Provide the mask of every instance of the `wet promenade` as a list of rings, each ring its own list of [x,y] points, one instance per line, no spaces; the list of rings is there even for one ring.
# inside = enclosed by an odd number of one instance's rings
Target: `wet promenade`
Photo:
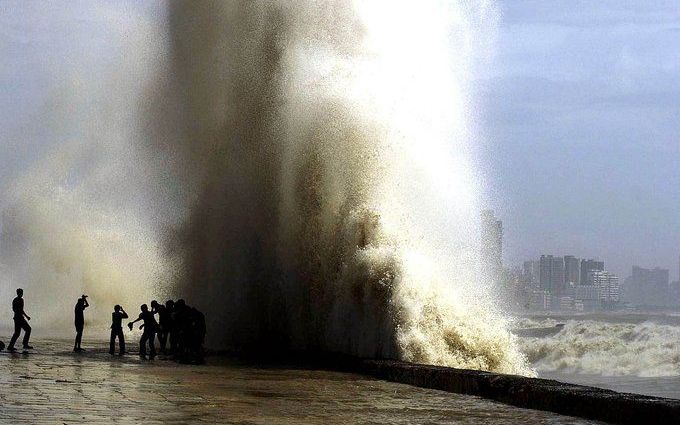
[[[237,365],[225,359],[209,358],[209,364],[202,366],[179,365],[161,358],[152,362],[140,360],[134,354],[122,358],[109,356],[104,342],[82,344],[93,348],[80,355],[67,351],[72,341],[51,341],[36,339],[34,353],[28,354],[1,352],[0,357],[0,423],[62,424],[89,423],[136,423],[181,424],[188,423],[295,424],[361,423],[390,424],[507,424],[511,423],[576,424],[593,423],[584,420],[517,408],[473,397],[375,380],[358,375],[334,372],[285,368],[265,368]]]

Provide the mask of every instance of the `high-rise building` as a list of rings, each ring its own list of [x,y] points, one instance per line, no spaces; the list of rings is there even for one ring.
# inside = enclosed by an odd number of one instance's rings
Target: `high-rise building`
[[[669,284],[669,304],[672,305],[676,306],[680,306],[680,281],[675,281]]]
[[[565,284],[577,285],[581,282],[580,275],[580,260],[570,255],[564,256],[565,278]]]
[[[540,261],[533,261],[529,260],[523,262],[523,276],[525,283],[535,285],[540,282]]]
[[[575,292],[575,297],[580,303],[581,309],[587,311],[593,310],[599,307],[600,305],[598,288],[592,285],[577,285]]]
[[[593,259],[582,259],[580,263],[580,285],[588,285],[593,283],[588,281],[588,273],[592,271],[604,271],[604,261],[597,261]]]
[[[660,306],[669,305],[669,270],[660,268],[648,269],[633,265],[631,278],[627,279],[626,298],[629,301],[639,305]]]
[[[550,255],[541,255],[540,260],[540,288],[547,291],[554,296],[559,296],[562,292],[564,288],[564,261],[563,257],[557,257]]]
[[[495,215],[493,210],[484,210],[481,215],[482,223],[481,233],[482,251],[482,261],[487,268],[487,273],[496,283],[500,282],[503,268],[502,255],[502,248],[503,230],[502,221],[496,219]]]
[[[591,284],[592,287],[597,289],[598,299],[603,307],[611,307],[617,304],[620,300],[619,277],[607,271],[601,271],[595,270],[588,273],[588,280]]]

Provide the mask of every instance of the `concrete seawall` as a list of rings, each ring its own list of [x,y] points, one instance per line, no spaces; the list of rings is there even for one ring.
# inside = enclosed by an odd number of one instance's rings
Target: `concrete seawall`
[[[558,381],[451,368],[381,360],[360,360],[355,366],[356,371],[381,379],[428,388],[483,397],[519,407],[549,411],[561,414],[620,424],[680,424],[680,400],[643,396],[584,386],[563,383]]]

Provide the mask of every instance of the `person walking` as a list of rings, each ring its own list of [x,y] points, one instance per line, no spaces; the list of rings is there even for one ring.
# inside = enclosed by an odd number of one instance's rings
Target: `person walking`
[[[14,314],[13,321],[14,319],[15,328],[14,333],[11,339],[8,347],[8,351],[16,351],[14,345],[19,336],[22,329],[24,330],[23,347],[25,349],[32,349],[33,347],[29,345],[29,341],[31,332],[31,328],[27,321],[32,319],[26,314],[24,308],[23,289],[19,288],[16,291],[17,297],[15,297],[12,303],[12,307]]]
[[[75,339],[73,352],[77,352],[84,351],[81,347],[81,343],[84,326],[84,311],[89,305],[87,299],[87,295],[83,294],[77,301],[74,309],[75,317],[76,338]]]
[[[125,354],[125,340],[122,327],[122,320],[129,317],[123,308],[119,305],[114,305],[114,311],[112,314],[112,320],[110,342],[110,348],[109,353],[114,356],[115,352],[115,341],[118,337],[119,345],[119,355],[121,356]]]

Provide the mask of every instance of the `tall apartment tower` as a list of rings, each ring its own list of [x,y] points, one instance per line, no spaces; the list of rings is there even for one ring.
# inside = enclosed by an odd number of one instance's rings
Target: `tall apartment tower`
[[[580,263],[580,285],[592,285],[592,281],[589,280],[589,272],[596,271],[604,271],[604,261],[597,261],[593,259],[582,259]]]
[[[632,267],[632,275],[629,281],[630,300],[639,305],[644,305],[663,306],[668,304],[669,286],[669,270],[660,268],[648,269],[636,266]]]
[[[563,292],[565,280],[564,258],[550,255],[541,255],[540,260],[540,285],[543,290],[549,291],[551,295],[558,296]]]
[[[570,284],[577,285],[581,283],[581,271],[580,260],[570,255],[564,256],[565,278],[565,284]]]
[[[534,261],[531,260],[523,262],[523,274],[527,283],[534,284],[538,284],[540,281],[540,261]]]
[[[615,275],[606,271],[599,271],[596,270],[588,272],[589,277],[588,279],[597,290],[599,300],[602,306],[606,307],[616,305],[620,300],[620,291],[619,278]]]

